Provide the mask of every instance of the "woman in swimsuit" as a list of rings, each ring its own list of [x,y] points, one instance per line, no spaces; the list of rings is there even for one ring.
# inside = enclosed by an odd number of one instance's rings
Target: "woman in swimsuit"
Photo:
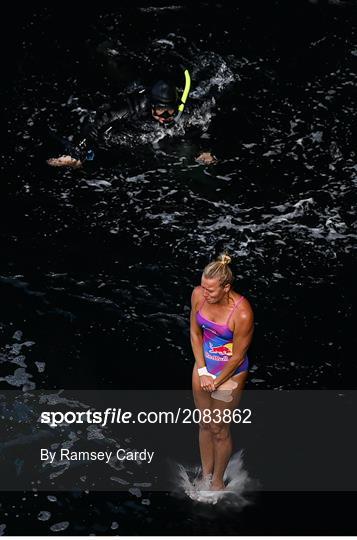
[[[248,359],[246,354],[252,339],[253,331],[253,311],[248,301],[241,295],[232,289],[233,276],[229,266],[231,259],[227,254],[223,254],[206,266],[202,275],[201,286],[196,287],[192,294],[191,325],[190,324],[191,341],[195,362],[193,373],[193,392],[196,407],[202,411],[209,409],[214,420],[218,419],[216,410],[236,409],[248,375]],[[232,453],[232,444],[229,422],[204,422],[200,423],[199,440],[203,478],[209,481],[211,490],[221,490],[225,488],[223,476]]]

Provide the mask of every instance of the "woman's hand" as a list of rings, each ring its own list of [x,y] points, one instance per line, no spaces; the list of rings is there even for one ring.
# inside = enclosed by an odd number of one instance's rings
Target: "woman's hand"
[[[52,158],[47,160],[47,164],[51,166],[57,167],[61,167],[65,166],[75,168],[81,167],[83,163],[79,160],[71,157],[72,156],[67,155],[63,155],[57,158]]]
[[[216,387],[215,389],[214,381],[213,377],[205,375],[201,375],[203,376],[200,376],[200,383],[201,387],[204,391],[211,392],[215,391]]]

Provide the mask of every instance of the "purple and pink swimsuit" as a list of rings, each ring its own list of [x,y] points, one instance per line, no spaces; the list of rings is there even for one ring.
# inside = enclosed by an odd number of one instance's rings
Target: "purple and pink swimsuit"
[[[244,299],[242,296],[235,304],[232,309],[225,324],[218,324],[203,317],[201,311],[206,299],[204,299],[196,315],[198,325],[202,328],[203,334],[203,351],[207,369],[212,374],[218,376],[222,371],[232,355],[233,351],[233,333],[228,326],[231,317],[238,306]],[[243,362],[232,375],[248,370],[249,365],[247,356],[246,355]]]

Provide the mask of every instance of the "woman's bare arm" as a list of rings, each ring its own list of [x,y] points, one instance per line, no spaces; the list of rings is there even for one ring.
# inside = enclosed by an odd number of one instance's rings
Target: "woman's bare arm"
[[[198,324],[196,319],[196,315],[198,308],[200,296],[199,293],[200,287],[196,287],[192,293],[191,302],[190,327],[190,334],[192,350],[195,358],[196,362],[198,368],[205,367],[205,362],[203,354],[203,340],[202,331]]]
[[[199,302],[201,301],[202,295],[200,291],[201,287],[196,287],[193,292],[191,302],[190,330],[192,350],[196,361],[196,368],[198,369],[206,366],[203,352],[203,340],[202,331],[196,320],[196,314],[199,307]],[[215,389],[213,382],[214,376],[210,374],[204,375],[204,374],[199,377],[200,381],[200,385],[203,390],[209,392],[213,392]]]

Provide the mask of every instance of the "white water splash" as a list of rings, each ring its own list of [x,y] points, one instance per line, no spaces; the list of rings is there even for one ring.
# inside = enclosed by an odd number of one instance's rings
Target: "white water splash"
[[[67,521],[63,521],[65,522],[60,522],[55,524],[50,527],[50,530],[53,532],[59,532],[63,531],[67,529],[69,525],[69,522]]]
[[[38,520],[42,521],[46,521],[50,519],[51,517],[51,513],[47,511],[40,511],[37,517]]]
[[[85,182],[88,186],[97,188],[96,191],[102,191],[105,189],[103,188],[111,187],[111,183],[105,180],[99,179],[93,179],[91,180],[85,180]]]
[[[183,493],[193,500],[198,502],[215,505],[218,503],[230,506],[234,506],[242,508],[249,504],[249,502],[244,493],[252,487],[252,481],[248,473],[244,468],[243,456],[243,452],[241,451],[233,455],[227,467],[224,478],[226,489],[221,491],[210,491],[210,478],[201,479],[201,468],[197,467],[193,469],[189,469],[179,464],[177,466],[177,489],[178,494]]]
[[[202,98],[210,96],[213,88],[220,93],[239,77],[239,74],[234,74],[231,68],[223,57],[215,53],[206,53],[206,52],[199,55],[196,60],[192,73],[192,78],[197,81],[195,88],[191,91],[190,96],[194,98]],[[208,73],[206,76],[205,73],[208,69]]]

